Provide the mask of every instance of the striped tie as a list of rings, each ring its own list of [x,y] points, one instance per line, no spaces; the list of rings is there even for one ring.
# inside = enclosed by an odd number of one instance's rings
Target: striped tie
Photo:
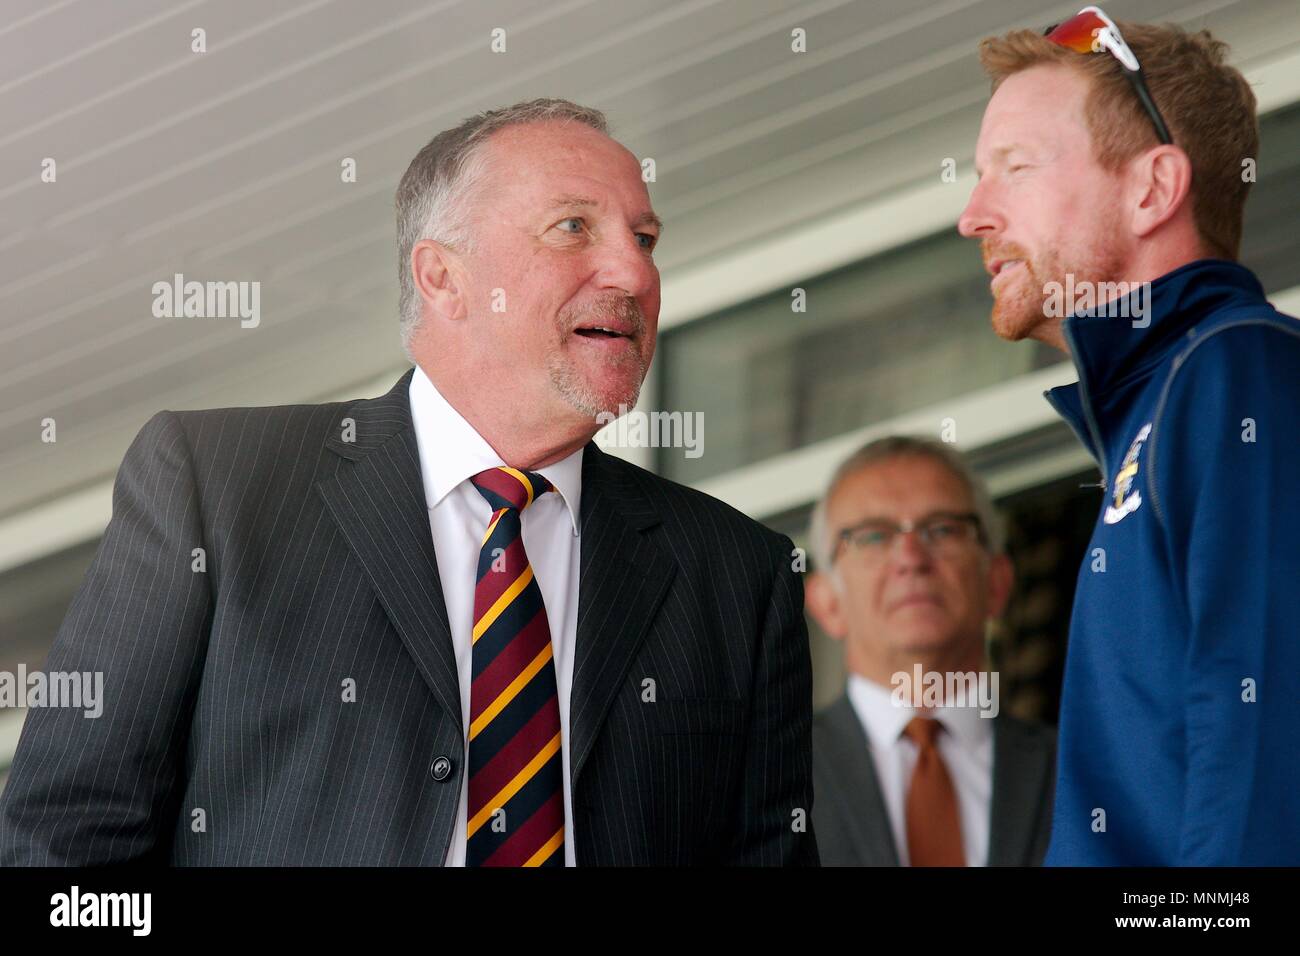
[[[521,533],[521,514],[537,497],[555,489],[543,475],[500,466],[477,474],[471,480],[493,511],[480,551],[475,592],[470,704],[467,866],[564,866],[564,817],[560,714],[551,641],[543,598],[524,549]]]

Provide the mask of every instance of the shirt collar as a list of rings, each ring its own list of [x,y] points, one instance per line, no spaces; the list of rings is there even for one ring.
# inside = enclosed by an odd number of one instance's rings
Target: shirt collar
[[[419,450],[422,478],[427,507],[433,509],[459,485],[483,470],[507,464],[493,448],[439,392],[421,367],[416,366],[408,390],[412,419]],[[534,470],[551,481],[568,509],[575,537],[579,532],[583,446],[559,462]]]
[[[920,715],[934,718],[964,747],[973,747],[987,740],[992,732],[992,718],[981,717],[978,708],[943,706],[922,712],[907,705],[896,705],[893,700],[893,689],[879,684],[858,674],[849,674],[847,692],[854,709],[874,748],[886,749],[895,746],[912,717]]]

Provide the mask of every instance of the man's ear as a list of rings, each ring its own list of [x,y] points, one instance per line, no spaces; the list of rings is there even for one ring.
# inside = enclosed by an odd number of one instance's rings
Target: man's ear
[[[1192,180],[1192,168],[1190,159],[1182,149],[1173,145],[1161,145],[1142,154],[1134,159],[1130,172],[1135,178],[1135,196],[1131,222],[1132,233],[1138,238],[1145,238],[1185,208],[1190,216],[1189,198]]]
[[[805,576],[805,607],[826,634],[837,640],[843,640],[847,635],[847,621],[841,599],[827,573],[819,571],[815,571]]]
[[[1014,568],[1008,556],[1004,554],[991,555],[988,576],[988,617],[999,618],[1005,612],[1014,584]]]
[[[410,265],[417,293],[429,306],[435,315],[442,319],[455,320],[465,318],[468,313],[465,284],[460,260],[454,252],[435,240],[424,239],[415,243],[412,249]]]

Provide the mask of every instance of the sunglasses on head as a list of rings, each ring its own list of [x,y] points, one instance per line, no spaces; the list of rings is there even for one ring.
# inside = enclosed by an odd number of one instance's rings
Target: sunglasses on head
[[[1138,60],[1126,43],[1114,22],[1097,6],[1087,6],[1073,17],[1044,31],[1045,38],[1055,44],[1078,53],[1109,53],[1119,61],[1144,108],[1153,122],[1157,134],[1162,144],[1172,144],[1172,137],[1149,91]]]

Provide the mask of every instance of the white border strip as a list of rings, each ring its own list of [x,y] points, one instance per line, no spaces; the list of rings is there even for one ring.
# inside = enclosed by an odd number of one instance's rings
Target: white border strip
[[[109,480],[63,496],[0,521],[0,572],[19,566],[47,555],[101,536],[111,517],[113,481]],[[318,399],[322,403],[351,400],[359,397],[384,395],[404,369],[404,365],[402,370],[385,373],[362,387],[350,387],[333,395]]]
[[[1063,362],[1056,365],[825,440],[804,447],[699,483],[696,487],[759,519],[810,503],[820,497],[824,485],[838,464],[864,443],[891,434],[919,434],[940,437],[946,418],[953,418],[956,445],[967,452],[1060,421],[1053,408],[1041,397],[1044,390],[1077,380],[1073,363]]]
[[[972,171],[959,175],[955,182],[930,184],[906,190],[889,199],[818,220],[802,228],[797,227],[776,239],[750,245],[745,251],[694,269],[678,271],[663,282],[660,330],[676,327],[757,297],[953,227],[977,180]]]
[[[812,503],[824,492],[824,484],[841,461],[866,442],[891,434],[928,434],[939,438],[944,418],[954,418],[956,445],[966,453],[1063,420],[1041,395],[1044,390],[1078,380],[1073,363],[1068,361],[1022,376],[770,458],[697,483],[698,488],[759,519]],[[1060,452],[1005,466],[987,478],[991,494],[1000,497],[1096,464],[1081,445],[1076,450]],[[1268,298],[1279,311],[1300,317],[1300,285]]]
[[[697,487],[760,519],[815,500],[834,467],[855,448],[877,436],[896,432],[937,433],[939,422],[959,408],[957,444],[968,451],[1056,421],[1057,415],[1041,397],[1042,390],[1075,380],[1073,364],[1064,362],[1014,379],[750,465],[700,483]],[[111,517],[112,481],[107,481],[0,521],[0,572],[100,536]],[[1086,467],[1090,460],[1081,448],[1079,456],[1030,462],[989,478],[991,493],[1000,496]],[[353,388],[321,401],[342,401],[362,395],[386,393],[398,373],[392,371],[376,378],[368,387]],[[1300,286],[1269,297],[1274,306],[1287,314],[1300,316]],[[647,388],[638,409],[654,403],[654,396]],[[608,449],[645,465],[644,456]]]

